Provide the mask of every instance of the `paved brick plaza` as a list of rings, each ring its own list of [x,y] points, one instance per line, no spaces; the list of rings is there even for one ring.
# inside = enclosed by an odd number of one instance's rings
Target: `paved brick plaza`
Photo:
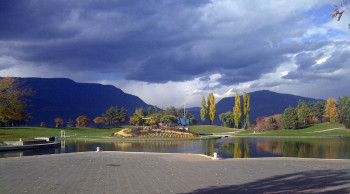
[[[282,159],[267,158],[263,159],[230,159],[215,161],[203,156],[184,154],[136,153],[110,152],[87,152],[83,153],[77,153],[37,156],[31,156],[19,158],[6,158],[0,159],[0,193],[135,193],[235,193],[292,192],[325,192],[350,193],[350,160],[292,159],[288,158]]]

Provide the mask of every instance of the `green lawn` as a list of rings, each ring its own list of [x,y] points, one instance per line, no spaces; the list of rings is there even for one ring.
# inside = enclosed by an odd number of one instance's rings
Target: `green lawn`
[[[17,141],[21,138],[25,141],[32,140],[36,137],[43,137],[60,136],[62,130],[64,130],[66,134],[66,139],[111,139],[109,136],[113,133],[129,127],[135,127],[133,126],[121,126],[114,128],[110,129],[86,128],[49,128],[43,127],[45,128],[39,127],[6,127],[0,128],[0,141]],[[176,140],[182,138],[114,138],[112,139],[129,140]],[[209,136],[207,137],[193,137],[188,139],[210,139],[216,137]],[[228,132],[233,130],[228,128]],[[225,131],[220,131],[223,132]]]
[[[332,123],[326,122],[328,123],[322,123],[313,125],[302,129],[290,130],[275,130],[269,131],[253,134],[254,130],[250,129],[251,130],[247,130],[237,133],[235,133],[234,136],[253,136],[251,137],[258,136],[310,136],[341,136],[350,135],[350,129],[345,129],[343,125],[339,123]],[[329,129],[333,129],[335,130],[328,130]],[[334,129],[336,128],[340,128],[338,129]]]
[[[65,129],[67,139],[110,139],[109,135],[113,133],[121,130],[131,126],[121,126],[115,128],[109,129],[87,128],[52,128],[30,127],[12,127],[0,128],[0,141],[18,141],[20,137],[24,140],[33,140],[34,137],[41,137],[60,136],[60,131]],[[259,133],[253,134],[253,129],[247,130],[243,130],[224,127],[212,125],[195,125],[189,127],[191,132],[203,134],[210,134],[230,132],[239,132],[232,135],[237,136],[250,136],[254,137],[265,136],[335,136],[333,135],[341,136],[350,135],[350,129],[345,129],[342,124],[336,123],[321,123],[303,129],[293,130],[280,130],[270,131]],[[334,130],[324,131],[322,130],[333,129],[335,128],[341,128]],[[201,137],[197,138],[191,138],[194,139],[201,139]],[[138,139],[136,138],[129,138],[132,139]],[[324,132],[317,132],[322,131]]]
[[[190,131],[193,132],[201,134],[205,134],[205,133],[209,134],[216,133],[220,133],[231,132],[242,131],[241,129],[237,129],[224,127],[220,126],[212,125],[192,125],[194,126],[189,126]]]
[[[0,128],[0,141],[18,141],[20,137],[24,140],[33,140],[34,137],[41,137],[60,136],[61,130],[65,131],[67,138],[88,138],[93,139],[100,138],[106,138],[114,132],[118,131],[127,127],[128,126],[120,126],[122,127],[111,128],[113,129],[83,128],[49,128],[43,127],[45,128],[39,127],[8,127]]]

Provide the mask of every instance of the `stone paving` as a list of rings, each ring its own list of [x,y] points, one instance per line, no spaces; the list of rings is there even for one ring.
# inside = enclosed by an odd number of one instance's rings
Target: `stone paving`
[[[324,192],[345,193],[350,193],[350,160],[301,159],[289,158],[237,159],[213,160],[204,156],[184,154],[138,153],[110,152],[86,152],[82,153],[74,153],[38,156],[28,156],[20,158],[6,158],[0,159],[0,193],[287,193],[302,193],[307,192],[320,193]]]

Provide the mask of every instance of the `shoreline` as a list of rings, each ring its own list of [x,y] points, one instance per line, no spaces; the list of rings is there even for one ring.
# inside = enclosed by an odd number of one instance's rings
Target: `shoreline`
[[[239,137],[246,138],[341,138],[350,137],[350,135],[332,135],[328,136],[231,136],[229,137],[233,137],[237,138]]]
[[[177,138],[179,139],[174,138],[170,139],[166,138],[162,139],[163,138],[154,138],[156,139],[148,138],[134,138],[136,139],[129,138],[121,139],[123,138],[113,139],[102,139],[82,138],[59,138],[59,140],[86,141],[92,141],[113,142],[140,142],[161,141],[185,141],[206,140],[214,139],[229,138],[306,138],[304,139],[311,138],[343,138],[350,137],[350,135],[341,135],[321,136],[236,136],[228,134],[227,135],[221,134],[217,135],[217,137],[214,133],[209,135],[213,137],[205,138]]]
[[[211,137],[209,138],[170,138],[154,138],[156,139],[148,138],[139,138],[141,139],[135,138],[136,139],[129,138],[125,138],[111,139],[113,138],[107,139],[100,139],[82,138],[59,138],[59,140],[79,141],[94,141],[113,142],[140,142],[145,141],[143,142],[158,141],[189,141],[202,140],[219,139],[222,137]]]
[[[112,154],[139,155],[156,155],[174,157],[188,161],[193,161],[202,160],[215,162],[222,161],[250,161],[248,160],[255,161],[311,161],[340,162],[349,162],[350,165],[350,159],[343,159],[321,158],[310,158],[288,157],[268,157],[246,158],[220,158],[214,159],[210,156],[202,154],[186,153],[175,153],[153,152],[142,152],[120,151],[107,151],[101,150],[99,151],[71,152],[67,153],[51,154],[38,155],[34,155],[18,157],[14,157],[0,158],[0,162],[3,159],[19,159],[24,157],[27,158],[31,158],[54,157],[62,157],[66,155],[95,154],[99,154],[104,153],[114,155]]]

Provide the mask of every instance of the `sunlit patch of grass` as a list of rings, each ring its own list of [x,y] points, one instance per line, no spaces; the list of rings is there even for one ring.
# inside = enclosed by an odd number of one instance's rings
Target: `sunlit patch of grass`
[[[240,132],[234,134],[234,136],[250,136],[254,137],[263,136],[345,136],[350,135],[350,131],[349,129],[345,129],[343,125],[339,123],[332,123],[326,122],[328,123],[322,123],[313,125],[302,129],[290,130],[273,130],[264,132],[256,133],[254,135],[254,130],[252,129]]]
[[[244,130],[238,129],[225,127],[213,125],[192,125],[194,126],[189,126],[190,131],[196,133],[203,134],[208,133],[206,134],[218,133],[233,132],[242,131]]]

